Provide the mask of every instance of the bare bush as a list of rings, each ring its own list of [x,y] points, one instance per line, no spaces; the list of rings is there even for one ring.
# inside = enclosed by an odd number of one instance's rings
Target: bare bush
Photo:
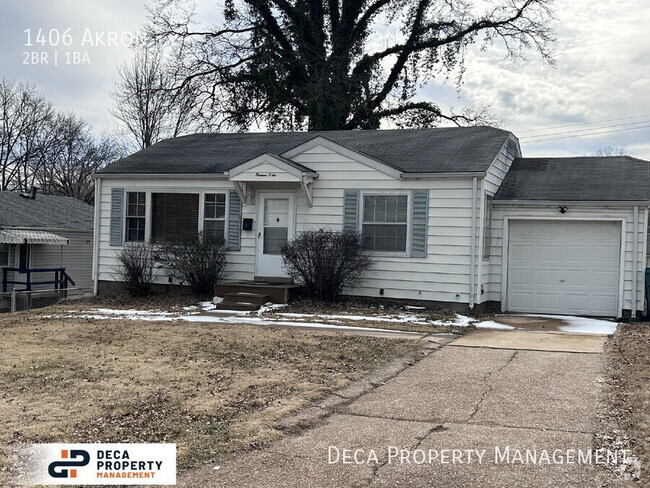
[[[342,293],[344,288],[354,286],[360,282],[365,272],[369,270],[373,263],[371,256],[364,250],[361,236],[353,233],[327,230],[304,232],[283,247],[282,252],[284,263],[289,275],[296,281],[304,285],[308,296],[321,300],[330,301],[337,299]]]
[[[117,255],[117,259],[119,266],[117,274],[120,280],[125,283],[126,289],[129,294],[134,297],[146,296],[151,294],[154,277],[155,260],[151,247],[145,244],[135,243],[127,243]]]
[[[207,235],[198,234],[193,236],[180,237],[176,236],[158,243],[157,255],[161,266],[182,283],[189,285],[195,295],[202,297],[211,297],[216,283],[222,280],[226,274],[226,247],[224,241]]]

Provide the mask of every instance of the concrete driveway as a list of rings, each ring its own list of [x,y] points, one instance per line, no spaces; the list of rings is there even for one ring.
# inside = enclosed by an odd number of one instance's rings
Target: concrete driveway
[[[517,332],[476,331],[447,345],[451,338],[432,335],[423,357],[416,362],[394,363],[373,375],[339,392],[284,422],[286,430],[295,433],[265,449],[235,456],[215,469],[211,466],[187,473],[179,481],[180,486],[247,487],[451,487],[594,487],[607,480],[605,471],[598,466],[577,463],[577,450],[587,453],[591,449],[603,363],[599,352],[605,338],[586,337],[581,351],[581,337],[564,336],[570,347],[563,347],[561,336],[546,341]],[[548,460],[555,453],[555,461]]]

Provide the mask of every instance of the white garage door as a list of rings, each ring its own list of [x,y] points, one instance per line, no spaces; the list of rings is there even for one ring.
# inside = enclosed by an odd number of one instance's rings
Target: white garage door
[[[511,221],[508,254],[508,270],[507,307],[509,311],[554,314],[567,314],[605,316],[616,316],[618,312],[621,224],[617,222],[560,221]]]

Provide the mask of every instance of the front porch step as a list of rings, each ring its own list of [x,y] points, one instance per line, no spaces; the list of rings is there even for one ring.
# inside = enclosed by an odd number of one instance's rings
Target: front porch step
[[[238,292],[232,292],[224,295],[224,300],[215,306],[217,310],[226,310],[249,311],[258,310],[261,306],[270,301],[270,296],[256,293]]]
[[[268,301],[275,303],[287,303],[303,286],[292,283],[276,283],[257,281],[235,281],[231,282],[223,282],[216,284],[214,292],[215,296],[226,298],[227,295],[233,293],[244,293],[264,295],[268,296]]]

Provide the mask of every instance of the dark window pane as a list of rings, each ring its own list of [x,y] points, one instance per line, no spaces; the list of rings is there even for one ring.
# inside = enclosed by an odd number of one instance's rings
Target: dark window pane
[[[221,220],[204,220],[204,235],[212,237],[217,239],[224,240],[225,238],[224,229],[225,231],[225,221]]]
[[[285,227],[265,227],[264,232],[264,254],[280,254],[281,247],[287,242],[288,236],[288,229]]]
[[[194,235],[198,235],[199,194],[167,193],[154,193],[152,196],[152,204],[151,215],[152,219],[151,228],[151,238],[155,241],[165,240]]]
[[[127,241],[138,242],[145,240],[145,218],[139,217],[130,217],[125,220],[127,221],[126,238]]]
[[[225,194],[205,194],[205,218],[225,218]]]
[[[407,223],[408,201],[407,195],[366,195],[364,198],[364,204],[363,221],[371,223]]]
[[[406,244],[407,226],[403,224],[364,224],[362,231],[363,242],[366,249],[378,251],[399,252],[406,252]]]
[[[9,260],[9,245],[7,244],[0,244],[0,266],[8,266]]]

